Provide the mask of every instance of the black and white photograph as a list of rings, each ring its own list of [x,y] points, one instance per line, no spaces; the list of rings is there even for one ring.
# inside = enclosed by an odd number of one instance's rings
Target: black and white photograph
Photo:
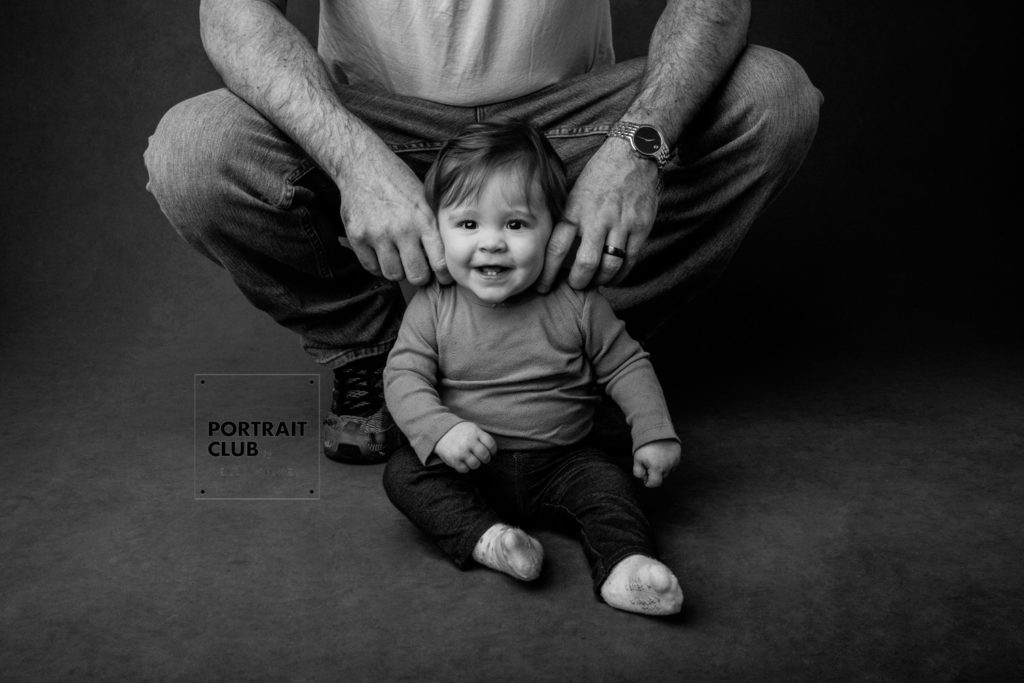
[[[7,166],[0,204],[0,681],[833,681],[908,682],[1015,681],[1024,678],[1024,247],[1019,225],[1021,43],[1012,4],[718,0],[145,0],[129,3],[13,2],[2,23],[0,125]]]

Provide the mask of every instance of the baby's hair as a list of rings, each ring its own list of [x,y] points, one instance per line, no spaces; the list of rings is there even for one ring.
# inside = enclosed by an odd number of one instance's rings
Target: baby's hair
[[[427,202],[436,215],[440,207],[454,205],[476,196],[490,177],[499,170],[513,169],[518,171],[526,184],[526,191],[531,192],[533,179],[539,184],[553,221],[561,220],[568,189],[564,164],[545,137],[532,125],[521,120],[509,118],[500,118],[469,125],[442,146],[425,179],[425,193]]]

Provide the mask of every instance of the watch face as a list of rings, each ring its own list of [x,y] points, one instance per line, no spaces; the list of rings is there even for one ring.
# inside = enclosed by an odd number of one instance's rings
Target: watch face
[[[662,145],[662,140],[658,131],[654,128],[650,126],[640,126],[635,132],[632,137],[633,143],[636,150],[641,154],[651,156],[655,155]]]

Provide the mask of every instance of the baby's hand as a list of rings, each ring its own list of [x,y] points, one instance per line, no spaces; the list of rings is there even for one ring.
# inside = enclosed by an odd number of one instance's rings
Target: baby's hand
[[[670,440],[659,440],[642,445],[634,454],[634,460],[633,475],[643,480],[646,487],[653,488],[660,486],[665,478],[673,471],[680,461],[681,453],[680,445],[676,441]]]
[[[465,473],[478,468],[483,464],[489,462],[492,455],[497,449],[494,439],[487,433],[471,422],[461,422],[452,427],[435,445],[434,452],[447,464],[460,473]]]

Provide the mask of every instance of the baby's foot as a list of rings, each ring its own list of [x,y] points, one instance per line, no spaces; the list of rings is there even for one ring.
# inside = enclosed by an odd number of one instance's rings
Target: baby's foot
[[[676,577],[664,564],[652,558],[641,555],[632,555],[617,563],[600,589],[601,595],[607,604],[621,610],[650,615],[666,615],[679,613],[683,600],[683,595]]]
[[[535,579],[539,576],[543,559],[543,549],[539,542],[520,529],[503,524],[495,524],[486,531],[477,542],[472,555],[474,560],[483,565],[521,580],[528,581]]]

